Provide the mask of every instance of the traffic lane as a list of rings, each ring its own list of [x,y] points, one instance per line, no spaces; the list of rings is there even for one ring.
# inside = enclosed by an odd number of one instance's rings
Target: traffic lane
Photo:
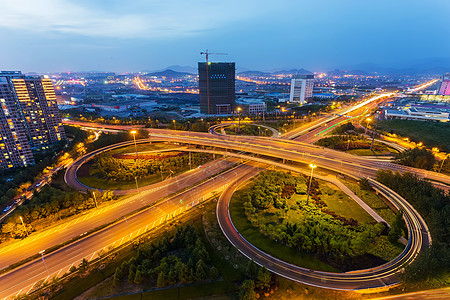
[[[272,271],[281,275],[292,279],[298,281],[313,285],[325,287],[332,287],[338,289],[357,289],[370,287],[374,287],[393,284],[398,281],[396,274],[403,266],[404,263],[408,263],[414,258],[416,253],[422,249],[421,234],[416,231],[412,231],[410,247],[404,250],[403,256],[381,267],[374,268],[361,273],[331,273],[314,271],[287,264],[260,251],[252,245],[245,241],[235,228],[230,219],[228,207],[230,198],[235,188],[230,187],[225,191],[220,199],[217,209],[217,216],[222,229],[227,237],[234,245],[238,247],[244,255],[249,256]],[[415,213],[411,211],[408,207],[405,207],[405,213],[412,218],[407,220],[415,225]],[[399,204],[407,202],[400,197]],[[247,178],[244,178],[238,181],[241,182]]]
[[[235,164],[235,160],[221,160],[219,161],[210,163],[186,173],[181,178],[177,176],[156,186],[154,191],[149,191],[143,192],[139,195],[135,195],[122,200],[110,203],[107,207],[102,207],[98,210],[95,209],[79,216],[79,217],[38,234],[33,234],[29,237],[0,249],[0,270],[16,262],[34,255],[40,251],[61,243],[78,236],[106,223],[110,222],[143,206],[148,205],[159,199],[177,192],[211,176],[229,168]],[[21,250],[19,253],[17,249]]]
[[[283,149],[276,149],[270,145],[271,141],[270,139],[254,139],[242,138],[238,141],[230,139],[224,139],[224,136],[219,139],[213,138],[212,140],[209,134],[209,139],[205,139],[202,135],[190,135],[189,137],[191,144],[194,143],[209,146],[221,147],[241,151],[253,152],[259,154],[274,156],[273,153],[277,152],[288,151],[295,152],[300,155],[310,156],[310,159],[317,159],[320,157],[331,159],[335,159],[341,157],[351,158],[355,162],[354,165],[359,165],[364,168],[386,169],[393,168],[397,169],[400,166],[393,164],[388,165],[384,162],[377,162],[358,157],[345,153],[329,149],[306,148],[301,144],[296,145],[294,144]],[[409,171],[426,177],[432,180],[441,181],[450,185],[450,177],[445,175],[433,172],[415,169],[414,168],[404,167]],[[187,137],[179,134],[178,135],[168,134],[165,138],[169,138],[173,141],[184,142]],[[279,154],[278,157],[284,157],[283,154]],[[163,135],[159,135],[160,139]],[[300,151],[305,150],[305,152]]]
[[[180,199],[184,199],[183,203],[187,205],[195,201],[199,196],[207,194],[215,190],[219,187],[233,180],[236,174],[246,172],[247,166],[242,166],[228,171],[214,179],[210,179],[191,190],[186,191],[179,195],[161,203],[156,206],[134,215],[115,224],[52,253],[45,255],[45,259],[50,275],[62,269],[67,269],[73,263],[77,263],[82,259],[87,257],[97,250],[107,246],[120,239],[126,239],[129,235],[147,224],[160,220],[169,214],[174,210],[178,210],[180,206]],[[38,279],[47,277],[47,272],[44,267],[39,265],[38,260],[30,264],[10,272],[0,278],[0,287],[2,287],[1,297],[7,296],[14,292],[27,287],[32,284]]]

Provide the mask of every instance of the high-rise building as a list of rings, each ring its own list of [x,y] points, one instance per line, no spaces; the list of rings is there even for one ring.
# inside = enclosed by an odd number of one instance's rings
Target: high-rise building
[[[56,104],[56,98],[52,84],[49,78],[38,76],[25,76],[20,71],[8,72],[1,71],[0,74],[0,102],[1,106],[0,115],[0,168],[11,168],[21,166],[27,166],[34,163],[32,150],[38,151],[47,149],[50,146],[66,138],[61,119],[61,115]]]
[[[291,80],[290,97],[290,102],[298,103],[303,104],[308,100],[312,98],[313,89],[314,85],[314,75],[294,75]]]
[[[443,77],[442,82],[440,87],[439,90],[438,94],[441,95],[450,95],[450,73],[447,73],[443,75]]]
[[[198,64],[200,103],[200,112],[204,114],[230,114],[235,106],[235,63],[221,63],[211,62],[203,63],[199,62]]]

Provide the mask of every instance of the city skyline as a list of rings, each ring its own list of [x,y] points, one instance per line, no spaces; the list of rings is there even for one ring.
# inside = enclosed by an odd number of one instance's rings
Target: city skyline
[[[169,65],[186,65],[194,67],[198,61],[204,61],[199,52],[208,49],[214,52],[226,52],[228,56],[212,57],[211,61],[236,61],[237,72],[249,69],[256,69],[264,71],[283,68],[304,68],[313,71],[326,71],[339,67],[345,68],[378,65],[383,67],[405,68],[433,61],[450,65],[450,42],[443,38],[450,22],[446,16],[450,3],[440,0],[426,1],[397,1],[393,3],[384,0],[371,3],[370,7],[358,1],[348,1],[336,3],[332,1],[302,2],[284,1],[278,3],[249,1],[242,3],[230,1],[225,4],[217,3],[195,2],[147,3],[140,1],[125,4],[120,2],[52,1],[34,2],[26,1],[4,2],[0,30],[4,42],[15,47],[3,47],[0,54],[7,58],[1,68],[7,70],[20,69],[26,72],[97,71],[133,72],[162,69]],[[33,54],[28,54],[31,47]]]

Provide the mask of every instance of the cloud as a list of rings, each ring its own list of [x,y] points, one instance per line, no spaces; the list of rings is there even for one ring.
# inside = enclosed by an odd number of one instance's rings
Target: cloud
[[[249,1],[244,4],[236,0],[230,0],[225,2],[201,0],[182,1],[178,0],[126,1],[117,2],[113,1],[95,1],[89,2],[65,0],[0,0],[1,13],[0,18],[0,27],[29,31],[99,37],[128,38],[139,38],[146,39],[166,37],[170,38],[185,35],[193,35],[204,31],[213,29],[222,25],[260,13],[262,9],[254,10],[257,1]]]

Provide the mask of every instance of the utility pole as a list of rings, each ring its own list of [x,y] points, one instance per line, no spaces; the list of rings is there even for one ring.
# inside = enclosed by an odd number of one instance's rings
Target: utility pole
[[[370,147],[371,152],[372,150],[374,142],[375,134],[375,133],[377,129],[378,122],[378,118],[379,117],[375,116],[376,123],[375,128],[373,131],[372,138],[371,146]]]
[[[307,196],[307,200],[306,205],[310,204],[309,203],[309,200],[311,187],[313,175],[313,171],[315,167],[318,167],[314,164],[310,164],[309,166],[311,167],[311,174],[309,184],[308,192]]]

